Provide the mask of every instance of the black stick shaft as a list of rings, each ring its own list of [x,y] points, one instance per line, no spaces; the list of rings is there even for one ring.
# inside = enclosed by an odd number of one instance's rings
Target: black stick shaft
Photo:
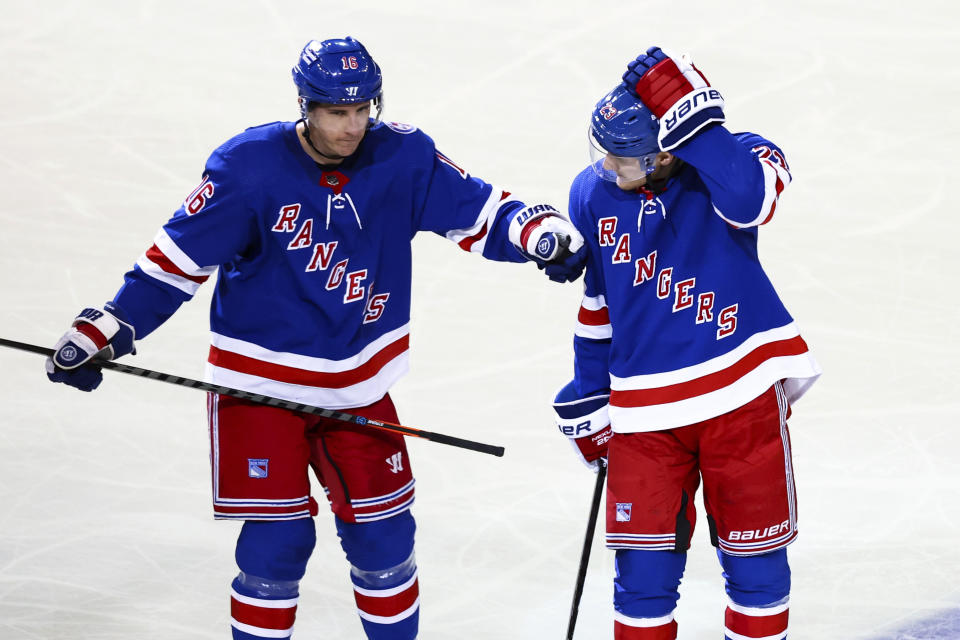
[[[390,431],[447,445],[502,457],[505,451],[504,447],[491,445],[396,424],[363,417],[352,414],[299,403],[178,376],[132,366],[117,362],[97,359],[92,362],[105,369],[136,376],[143,377],[179,386],[183,386],[243,399],[258,403],[365,426],[375,429]],[[6,339],[0,337],[0,345],[49,357],[53,355],[53,349]]]
[[[600,465],[592,498],[590,512],[573,597],[567,631],[566,640],[573,640],[575,628],[578,616],[580,602],[583,592],[586,574],[591,551],[592,543],[594,537],[607,469],[602,459]]]

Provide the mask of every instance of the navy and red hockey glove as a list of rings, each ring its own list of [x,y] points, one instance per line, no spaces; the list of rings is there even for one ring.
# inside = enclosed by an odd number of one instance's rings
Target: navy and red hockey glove
[[[561,433],[569,438],[575,452],[584,464],[595,472],[599,471],[599,460],[606,459],[608,443],[613,434],[607,414],[609,395],[607,394],[564,402],[563,400],[571,389],[569,384],[558,395],[553,405],[556,422]]]
[[[85,308],[74,320],[70,328],[54,346],[55,353],[44,362],[47,375],[51,381],[63,383],[88,392],[97,388],[102,380],[101,367],[90,362],[94,357],[111,360],[135,351],[134,345],[135,331],[124,312],[110,302],[103,309]]]
[[[723,98],[694,65],[686,54],[676,55],[657,47],[652,47],[630,63],[622,78],[628,90],[648,108],[660,122],[658,140],[661,150],[669,151],[681,145],[707,126],[725,121]]]
[[[508,233],[509,239],[526,257],[535,262],[540,269],[545,271],[550,280],[558,282],[569,282],[577,279],[583,271],[586,260],[586,252],[583,237],[573,224],[551,205],[540,204],[526,207],[518,212],[511,221]]]

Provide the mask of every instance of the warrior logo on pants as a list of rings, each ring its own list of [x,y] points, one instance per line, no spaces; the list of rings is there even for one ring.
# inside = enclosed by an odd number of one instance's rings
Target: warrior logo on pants
[[[395,474],[403,470],[402,459],[402,452],[397,452],[385,460],[391,467],[390,471]]]

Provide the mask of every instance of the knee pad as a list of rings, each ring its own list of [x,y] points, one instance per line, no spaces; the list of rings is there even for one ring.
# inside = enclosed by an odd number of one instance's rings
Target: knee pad
[[[791,576],[785,547],[769,553],[751,556],[732,556],[718,549],[718,555],[722,567],[728,596],[736,604],[749,607],[768,607],[784,603],[789,596],[791,584]]]
[[[302,518],[293,520],[273,521],[248,521],[244,522],[237,544],[235,557],[241,572],[250,576],[255,576],[270,581],[299,581],[305,573],[307,562],[317,541],[313,518]]]
[[[678,588],[685,568],[686,554],[671,551],[623,550],[615,551],[614,607],[617,612],[629,618],[661,618],[670,614],[676,607],[679,597]]]
[[[350,564],[359,571],[374,572],[404,564],[412,555],[414,548],[415,521],[409,511],[405,511],[400,514],[386,519],[363,523],[348,523],[336,518],[336,526],[341,545]]]

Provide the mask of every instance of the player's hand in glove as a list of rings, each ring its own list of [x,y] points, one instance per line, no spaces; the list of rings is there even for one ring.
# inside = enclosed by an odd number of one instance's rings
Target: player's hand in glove
[[[135,332],[125,313],[111,303],[107,303],[103,309],[86,308],[75,318],[70,330],[54,345],[55,354],[45,361],[46,374],[51,381],[64,383],[84,391],[93,391],[102,381],[102,368],[90,362],[94,357],[110,360],[135,351],[134,344]]]
[[[556,421],[560,432],[569,438],[575,452],[584,464],[595,472],[599,471],[599,461],[607,458],[607,445],[613,434],[607,415],[609,395],[605,394],[566,402],[562,400],[572,394],[572,385],[568,384],[558,395],[553,405]]]
[[[629,64],[623,76],[624,85],[660,120],[659,145],[664,152],[681,145],[711,123],[723,123],[725,119],[723,111],[724,102],[720,93],[712,87],[703,75],[692,63],[687,55],[677,55],[653,46]]]
[[[529,206],[519,211],[512,220],[508,234],[510,241],[526,256],[537,264],[552,281],[565,282],[576,280],[582,272],[586,261],[586,254],[583,237],[573,224],[550,205],[541,204]]]

